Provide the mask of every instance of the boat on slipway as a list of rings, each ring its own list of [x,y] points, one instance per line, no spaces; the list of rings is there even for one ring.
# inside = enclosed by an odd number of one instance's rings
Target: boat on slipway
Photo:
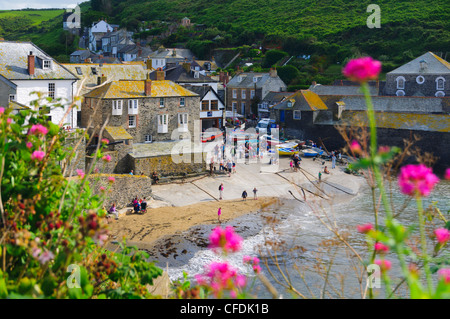
[[[308,157],[314,157],[319,156],[323,154],[324,150],[317,148],[313,147],[311,148],[307,148],[302,150],[303,156]]]

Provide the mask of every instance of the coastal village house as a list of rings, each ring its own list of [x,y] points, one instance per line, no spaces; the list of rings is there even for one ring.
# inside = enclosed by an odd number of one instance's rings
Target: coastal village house
[[[194,56],[192,52],[187,49],[169,48],[165,48],[161,46],[158,50],[152,53],[148,57],[152,68],[156,69],[159,68],[165,69],[167,64],[172,64],[170,63],[177,64],[183,62],[187,60],[188,61],[192,60]]]
[[[74,88],[78,79],[75,75],[31,42],[20,42],[0,41],[0,94],[2,103],[6,103],[5,99],[16,102],[25,106],[31,106],[31,101],[35,100],[39,97],[31,92],[42,92],[45,97],[49,97],[55,99],[61,98],[61,103],[66,106],[63,108],[53,108],[50,110],[49,117],[52,122],[57,124],[64,119],[65,127],[77,127],[77,111],[74,107],[65,119],[64,117],[69,105],[73,100]]]
[[[386,83],[384,87],[384,95],[393,96],[391,95],[402,96],[425,96],[442,97],[450,95],[450,63],[431,52],[427,52],[417,58],[386,74]]]
[[[239,113],[245,116],[258,112],[256,111],[252,111],[251,106],[254,102],[256,105],[271,91],[286,91],[286,85],[277,74],[276,69],[272,68],[269,73],[264,73],[246,72],[235,75],[228,83],[226,87],[226,96],[227,110]]]
[[[260,103],[258,103],[258,117],[261,118],[270,118],[270,110],[272,106],[281,102],[287,98],[288,97],[294,94],[294,92],[276,92],[272,91],[268,93]]]

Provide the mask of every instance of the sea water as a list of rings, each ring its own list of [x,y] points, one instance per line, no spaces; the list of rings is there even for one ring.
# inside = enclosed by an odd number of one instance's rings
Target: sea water
[[[237,231],[252,228],[252,231],[242,231],[245,237],[241,251],[227,256],[226,260],[241,273],[246,274],[250,281],[254,281],[252,292],[259,298],[272,298],[270,294],[254,276],[250,267],[242,263],[243,255],[256,256],[262,260],[263,273],[277,290],[283,298],[361,298],[367,294],[367,276],[364,268],[352,252],[320,221],[319,216],[329,225],[338,228],[340,233],[345,235],[346,240],[361,257],[364,261],[368,261],[366,237],[356,231],[357,224],[374,223],[373,202],[370,187],[362,187],[358,195],[347,201],[339,204],[325,205],[322,209],[309,207],[294,200],[283,200],[283,205],[261,213],[245,215],[229,222]],[[191,277],[204,271],[206,266],[213,261],[222,261],[222,258],[206,247],[195,252],[185,264],[167,268],[172,280],[181,279],[184,271]],[[406,226],[417,226],[412,235],[420,250],[420,241],[418,241],[418,219],[415,201],[402,194],[395,183],[392,183],[392,199],[395,207],[405,207],[404,211],[395,218]],[[435,205],[449,221],[450,183],[442,180],[429,197],[424,198],[423,206],[425,209],[431,205]],[[393,267],[390,273],[392,277],[392,287],[396,286],[401,276],[398,263],[395,254],[390,253],[385,257],[393,262]],[[380,298],[385,298],[385,287],[382,285],[373,289],[375,295]],[[279,221],[274,225],[269,225],[263,216],[275,216]],[[271,242],[284,243],[282,248],[274,248],[264,243]],[[408,296],[404,285],[395,292],[401,296]],[[285,288],[288,281],[300,294],[293,293]],[[448,259],[450,255],[448,248],[442,253]],[[436,227],[442,227],[443,223],[435,219]],[[383,224],[382,211],[378,223]],[[431,248],[433,243],[428,239]]]

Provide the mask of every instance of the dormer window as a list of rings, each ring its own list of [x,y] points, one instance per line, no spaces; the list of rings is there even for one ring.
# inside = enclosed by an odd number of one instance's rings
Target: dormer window
[[[404,89],[405,87],[405,78],[402,76],[400,76],[396,78],[397,85],[397,89],[400,90]]]
[[[51,69],[51,60],[43,60],[43,69]]]
[[[81,67],[76,67],[76,71],[78,75],[82,75],[83,74],[82,71]]]
[[[194,73],[194,78],[199,78],[199,73],[200,72],[196,71]]]
[[[91,67],[91,70],[93,75],[97,75],[97,69],[95,67]]]
[[[438,77],[436,80],[436,90],[444,90],[445,84],[445,79],[442,77]]]

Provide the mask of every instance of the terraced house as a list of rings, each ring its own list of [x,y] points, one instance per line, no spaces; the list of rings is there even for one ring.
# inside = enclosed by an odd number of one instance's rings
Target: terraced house
[[[165,141],[178,140],[181,135],[193,135],[194,129],[194,121],[199,119],[198,107],[200,99],[198,95],[170,81],[164,79],[164,75],[160,74],[159,80],[147,80],[111,81],[85,94],[82,106],[81,120],[82,126],[91,131],[93,127],[108,122],[108,127],[123,128],[131,137],[134,143],[149,143],[159,141]],[[93,122],[87,127],[92,116]]]

